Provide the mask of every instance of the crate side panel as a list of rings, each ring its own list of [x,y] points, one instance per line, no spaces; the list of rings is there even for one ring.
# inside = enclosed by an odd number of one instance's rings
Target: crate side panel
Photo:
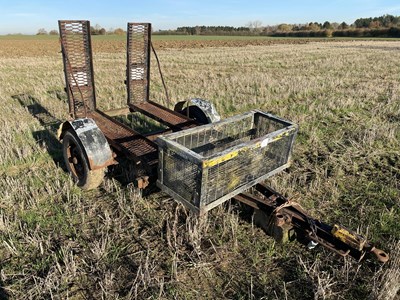
[[[229,160],[220,163],[207,169],[208,175],[208,180],[210,184],[206,185],[205,189],[202,193],[201,201],[202,205],[207,205],[251,182],[279,168],[287,163],[290,155],[290,149],[295,132],[294,130],[291,133],[277,140],[269,142],[266,146],[239,152],[236,156]]]
[[[253,139],[259,138],[268,134],[282,129],[288,126],[285,124],[265,115],[261,114],[257,113],[259,114],[255,114],[254,125],[255,130],[253,138],[255,138]]]
[[[166,150],[168,151],[163,151],[162,162],[163,169],[159,171],[162,172],[163,184],[167,187],[172,190],[183,198],[195,205],[197,203],[198,205],[198,197],[195,196],[200,192],[196,190],[199,172],[199,167],[195,164],[187,160],[183,157],[176,153],[172,151]]]

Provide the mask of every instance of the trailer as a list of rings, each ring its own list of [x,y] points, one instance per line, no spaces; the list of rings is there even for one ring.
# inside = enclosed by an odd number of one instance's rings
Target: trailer
[[[179,102],[171,109],[149,99],[150,75],[150,58],[152,49],[162,76],[159,61],[151,42],[151,23],[127,23],[127,55],[126,74],[127,102],[126,107],[103,112],[97,108],[89,21],[75,20],[61,20],[59,24],[60,39],[70,118],[61,125],[57,134],[63,145],[63,153],[66,166],[77,185],[84,189],[95,189],[101,184],[107,167],[129,160],[134,166],[133,177],[138,188],[143,189],[155,184],[164,192],[198,214],[204,215],[213,208],[231,199],[251,207],[257,214],[260,226],[270,235],[280,241],[296,239],[306,244],[310,249],[319,244],[343,256],[351,256],[361,261],[366,254],[373,254],[381,263],[390,259],[388,254],[376,248],[364,237],[340,225],[329,225],[309,216],[300,205],[287,199],[266,185],[264,180],[287,168],[291,161],[291,154],[298,127],[292,122],[259,110],[255,110],[222,120],[211,101],[196,98]],[[144,134],[117,120],[116,116],[122,114],[141,114],[164,125],[163,129]]]

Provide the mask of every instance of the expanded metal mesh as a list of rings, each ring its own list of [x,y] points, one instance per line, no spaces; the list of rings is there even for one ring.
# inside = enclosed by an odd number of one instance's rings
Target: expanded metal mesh
[[[244,118],[236,120],[228,125],[211,127],[189,134],[175,138],[170,139],[176,142],[200,155],[205,158],[211,157],[212,155],[217,154],[226,149],[251,140],[251,135],[254,131],[252,127],[253,125],[253,119],[251,115]]]
[[[211,167],[207,170],[208,174],[207,180],[210,184],[205,185],[201,193],[201,202],[205,204],[211,203],[231,192],[262,176],[272,172],[287,163],[290,152],[289,152],[292,136],[286,136],[276,141],[272,141],[265,147],[253,151],[249,150],[240,153],[230,160],[223,162]]]
[[[149,68],[151,32],[151,23],[128,23],[127,32],[128,36],[127,47],[127,78],[128,100],[128,104],[140,103],[149,99]]]
[[[198,180],[201,180],[200,174],[200,170],[199,166],[187,160],[182,159],[178,154],[172,151],[164,156],[163,164],[164,168],[163,167],[164,184],[177,194],[191,202],[197,202],[196,198],[197,186]]]
[[[90,37],[90,25],[89,21],[59,21],[60,37],[62,49],[65,75],[70,112],[74,117],[81,117],[86,115],[86,110],[95,110],[95,92],[93,76],[92,55]]]
[[[163,185],[172,190],[184,199],[197,207],[204,207],[234,192],[239,193],[249,184],[273,173],[278,169],[287,165],[289,160],[293,141],[297,127],[290,122],[284,121],[271,115],[258,112],[252,112],[233,118],[229,121],[221,122],[168,135],[160,138],[160,171]],[[193,162],[198,158],[198,163]]]

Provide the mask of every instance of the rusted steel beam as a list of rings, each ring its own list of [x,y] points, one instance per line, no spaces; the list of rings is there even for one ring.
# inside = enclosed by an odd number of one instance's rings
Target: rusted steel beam
[[[126,108],[121,108],[113,109],[105,111],[104,112],[105,114],[111,117],[119,116],[123,115],[127,115],[131,112],[130,111],[128,107],[124,107]]]
[[[258,184],[254,186],[258,193],[255,195],[244,193],[238,195],[232,198],[238,201],[250,206],[256,210],[257,214],[263,218],[261,225],[265,231],[276,239],[284,241],[293,238],[309,243],[309,248],[312,248],[319,244],[332,251],[342,256],[347,256],[349,255],[358,260],[362,260],[366,254],[373,254],[378,261],[383,263],[389,261],[389,255],[383,251],[376,248],[368,242],[366,238],[340,225],[336,225],[332,226],[309,216],[299,204],[289,200],[269,187],[264,184]]]

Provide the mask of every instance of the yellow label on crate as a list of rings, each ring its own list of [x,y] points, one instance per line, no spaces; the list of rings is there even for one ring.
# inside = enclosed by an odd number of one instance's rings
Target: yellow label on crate
[[[284,132],[280,134],[273,138],[273,141],[277,141],[283,138],[284,137],[289,136],[289,132],[285,131],[287,132]]]
[[[222,156],[218,157],[214,159],[208,160],[203,162],[203,168],[213,167],[214,166],[221,163],[229,160],[237,156],[238,156],[240,150],[236,150],[236,151],[231,152]]]

